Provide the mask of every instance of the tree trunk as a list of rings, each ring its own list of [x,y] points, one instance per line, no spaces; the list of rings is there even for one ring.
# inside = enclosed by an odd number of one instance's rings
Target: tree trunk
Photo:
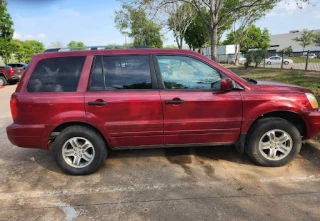
[[[237,53],[238,49],[237,45],[234,41],[235,53],[234,52],[235,57],[235,61],[234,59],[235,65],[238,65],[238,51]]]
[[[179,38],[180,42],[180,46],[179,49],[183,49],[182,48],[183,41],[182,43],[183,39],[180,35],[180,40]]]
[[[174,38],[176,39],[177,45],[180,50],[181,48],[181,46],[180,41],[178,37]]]
[[[210,31],[211,48],[211,59],[214,61],[216,61],[217,57],[217,53],[218,39],[217,40],[218,35],[217,34],[218,30],[218,26],[216,25],[214,25],[214,26]]]

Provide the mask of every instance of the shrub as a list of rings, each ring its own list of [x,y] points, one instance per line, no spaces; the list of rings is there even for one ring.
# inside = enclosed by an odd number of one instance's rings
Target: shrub
[[[254,63],[256,68],[257,67],[258,67],[264,59],[267,52],[264,50],[259,49],[259,50],[248,51],[246,55],[245,56],[246,60],[247,60],[245,64],[245,67],[247,67],[252,63]]]

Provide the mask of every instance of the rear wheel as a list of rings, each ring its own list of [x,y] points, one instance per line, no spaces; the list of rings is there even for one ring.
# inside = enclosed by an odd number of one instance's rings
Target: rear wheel
[[[0,76],[0,86],[6,86],[7,84],[7,80],[4,78],[6,77]]]
[[[302,142],[300,133],[296,127],[292,124],[284,119],[278,118],[265,118],[267,119],[262,119],[256,122],[250,130],[247,140],[246,145],[246,152],[251,159],[256,163],[263,166],[270,166],[272,167],[285,165],[294,159],[300,151]]]
[[[287,65],[290,63],[288,61],[284,61],[284,64]]]
[[[269,65],[271,65],[271,62],[269,61],[266,63]]]
[[[68,174],[75,175],[85,175],[93,173],[98,170],[104,161],[107,154],[107,150],[106,145],[104,141],[99,134],[92,130],[86,127],[82,126],[70,126],[62,131],[56,138],[53,144],[53,152],[54,158],[59,168],[64,172]]]

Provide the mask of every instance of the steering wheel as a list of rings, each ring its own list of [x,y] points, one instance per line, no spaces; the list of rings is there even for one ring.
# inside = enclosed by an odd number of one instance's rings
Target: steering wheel
[[[166,71],[164,71],[160,74],[162,75],[162,79],[168,79],[169,75],[170,74]]]

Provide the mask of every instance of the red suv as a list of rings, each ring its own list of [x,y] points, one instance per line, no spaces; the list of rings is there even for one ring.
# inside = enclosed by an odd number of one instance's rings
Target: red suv
[[[312,92],[308,89],[293,85],[242,78],[238,76],[209,59],[195,52],[183,50],[149,49],[92,50],[61,52],[49,52],[35,55],[26,70],[11,100],[11,110],[14,123],[7,127],[8,137],[13,144],[21,147],[32,148],[52,149],[55,160],[60,169],[69,174],[90,174],[97,170],[104,161],[109,149],[118,150],[136,148],[172,147],[179,146],[187,147],[234,144],[240,153],[246,152],[255,163],[265,166],[281,166],[291,161],[300,152],[302,140],[316,136],[320,131],[320,113],[317,101]],[[165,65],[158,64],[167,64],[170,68],[170,75]]]

